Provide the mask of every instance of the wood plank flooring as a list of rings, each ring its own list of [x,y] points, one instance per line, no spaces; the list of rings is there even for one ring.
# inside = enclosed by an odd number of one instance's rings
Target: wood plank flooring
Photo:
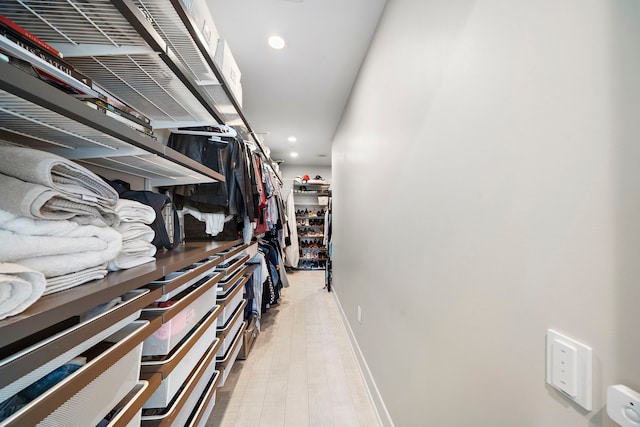
[[[380,425],[359,370],[333,295],[324,289],[324,271],[296,271],[288,275],[291,286],[283,290],[281,302],[263,315],[261,331],[247,360],[236,362],[224,387],[218,389],[216,403],[206,427],[335,427],[374,427]]]

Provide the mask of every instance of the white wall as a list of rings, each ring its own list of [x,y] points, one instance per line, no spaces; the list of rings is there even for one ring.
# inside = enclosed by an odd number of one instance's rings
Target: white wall
[[[396,426],[465,427],[529,427],[614,426],[603,410],[606,386],[621,382],[640,391],[640,284],[640,3],[634,0],[545,0],[533,2],[502,0],[390,0],[333,143],[334,232],[334,281],[336,292],[376,384]],[[582,411],[545,384],[545,330],[552,327],[594,347],[594,410]],[[357,305],[362,306],[362,324],[356,321]]]

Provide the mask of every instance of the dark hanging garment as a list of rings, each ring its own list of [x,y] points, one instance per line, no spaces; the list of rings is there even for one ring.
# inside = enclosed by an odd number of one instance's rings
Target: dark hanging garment
[[[172,190],[176,196],[175,200],[178,206],[191,206],[204,213],[225,213],[229,206],[229,195],[230,151],[229,143],[210,140],[208,136],[175,134],[171,134],[168,142],[168,146],[198,162],[224,175],[226,182],[218,182],[193,185],[175,186]]]

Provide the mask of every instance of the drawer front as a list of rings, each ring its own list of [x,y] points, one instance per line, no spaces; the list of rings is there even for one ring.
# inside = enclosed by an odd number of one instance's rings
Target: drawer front
[[[144,328],[150,323],[145,321],[135,321],[106,340],[113,338],[115,344],[94,358],[81,368],[34,400],[0,424],[4,426],[22,426],[31,425],[48,426],[83,427],[97,424],[117,403],[123,399],[138,382],[142,344],[145,332]]]
[[[163,408],[158,412],[162,415],[149,415],[149,411],[143,411],[142,422],[142,426],[148,427],[173,426],[186,426],[188,418],[192,417],[193,413],[199,410],[199,404],[202,404],[201,398],[206,392],[211,377],[216,384],[219,377],[218,373],[215,369],[215,355],[220,342],[215,342],[207,351],[196,367],[186,380],[184,386],[181,390],[179,395],[172,401],[170,406]]]
[[[222,307],[222,312],[218,319],[218,327],[223,327],[234,314],[238,306],[242,303],[244,292],[244,286],[248,278],[244,277],[237,282],[238,283],[227,292],[225,297],[221,298],[219,293],[217,299],[217,304]]]
[[[162,316],[164,321],[162,326],[144,342],[143,351],[143,356],[159,356],[169,354],[175,347],[202,319],[216,304],[216,281],[209,280],[179,300],[176,300],[173,306],[166,308],[151,308],[143,310],[143,316],[147,318],[154,316]]]
[[[26,387],[43,377],[130,323],[137,319],[140,315],[142,307],[150,303],[152,299],[147,289],[130,292],[122,296],[122,303],[96,316],[87,319],[71,327],[20,351],[0,361],[0,376],[5,384],[0,390],[0,403],[13,396]],[[25,364],[31,369],[29,373],[20,377],[14,377],[16,373],[21,371]]]
[[[220,260],[216,258],[212,258],[205,262],[192,264],[192,265],[179,271],[170,273],[162,279],[157,281],[152,282],[147,286],[161,288],[163,295],[157,301],[167,301],[187,288],[205,277],[221,273],[215,273],[215,267]]]
[[[111,410],[119,410],[116,416],[109,420],[105,427],[120,427],[118,426],[132,427],[139,426],[141,421],[142,403],[138,401],[145,396],[145,394],[149,388],[149,382],[142,380],[141,379],[126,397]]]
[[[201,333],[200,337],[194,342],[188,339],[176,351],[180,356],[175,359],[171,358],[165,362],[174,366],[169,372],[168,368],[163,374],[164,378],[158,388],[144,405],[143,408],[162,408],[167,407],[203,355],[216,339],[215,319],[211,319],[202,325],[204,329]],[[180,351],[190,347],[186,352]],[[157,368],[162,371],[162,365]],[[143,361],[143,366],[147,363]]]
[[[249,260],[249,255],[239,255],[233,259],[228,261],[229,265],[225,267],[223,266],[217,266],[215,270],[221,272],[224,276],[222,279],[223,281],[228,279],[234,275],[244,264],[245,262]]]
[[[244,319],[244,308],[246,307],[247,301],[243,299],[241,305],[237,307],[233,317],[229,320],[224,328],[218,328],[217,333],[218,337],[223,338],[223,341],[218,352],[218,356],[223,356],[233,344],[235,337],[242,326]]]
[[[243,322],[240,330],[236,336],[228,352],[222,357],[217,356],[216,361],[217,361],[216,365],[218,369],[221,373],[221,378],[218,387],[223,387],[230,372],[235,362],[242,346],[242,339],[247,322]]]

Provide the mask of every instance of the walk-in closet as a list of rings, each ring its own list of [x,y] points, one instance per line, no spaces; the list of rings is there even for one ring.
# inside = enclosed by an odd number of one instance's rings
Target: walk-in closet
[[[593,427],[640,426],[640,309],[640,220],[640,83],[640,3],[636,0],[543,1],[463,0],[0,0],[0,426],[129,427]]]

